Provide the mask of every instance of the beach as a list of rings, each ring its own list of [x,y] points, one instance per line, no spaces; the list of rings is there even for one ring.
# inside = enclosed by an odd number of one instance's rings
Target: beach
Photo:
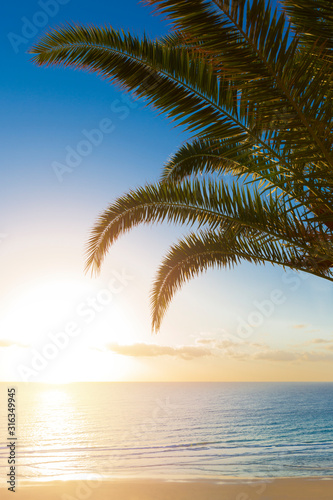
[[[1,198],[0,249],[2,260],[0,298],[0,499],[40,500],[333,500],[333,104],[333,0],[127,0],[120,2],[77,0],[4,1],[0,21],[2,33],[2,141],[0,169],[3,192]]]
[[[90,481],[57,481],[45,483],[34,483],[19,485],[16,491],[16,497],[20,500],[69,500],[107,500],[111,499],[122,500],[255,500],[333,500],[333,478],[303,478],[281,478],[254,480],[225,479],[182,481],[151,479],[118,479],[98,482]],[[2,488],[0,494],[2,499],[13,498],[12,493]]]

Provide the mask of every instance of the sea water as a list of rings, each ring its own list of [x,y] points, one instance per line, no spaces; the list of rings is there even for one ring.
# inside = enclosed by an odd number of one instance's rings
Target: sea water
[[[333,476],[333,383],[121,383],[82,383],[57,386],[34,384],[13,384],[17,390],[17,480],[28,481],[97,477],[103,480],[118,477],[143,477],[186,478],[219,476],[224,477],[240,477]],[[0,480],[4,483],[8,465],[6,392],[10,384],[0,383],[1,410],[0,421]]]

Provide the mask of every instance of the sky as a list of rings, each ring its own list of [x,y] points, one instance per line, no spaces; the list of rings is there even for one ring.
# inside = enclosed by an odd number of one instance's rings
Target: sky
[[[189,283],[175,296],[158,334],[151,334],[149,292],[159,263],[171,244],[188,232],[188,228],[166,226],[140,227],[120,239],[110,251],[100,274],[96,279],[84,274],[84,252],[90,229],[99,213],[118,196],[130,189],[158,179],[164,163],[187,138],[186,133],[155,112],[94,75],[67,69],[35,67],[26,51],[49,28],[70,21],[85,24],[105,25],[155,37],[168,32],[167,23],[133,0],[118,2],[66,0],[19,1],[2,5],[1,28],[1,146],[0,157],[1,182],[0,253],[1,257],[0,308],[0,380],[56,383],[78,381],[333,381],[332,284],[305,274],[286,273],[280,268],[241,265],[232,270],[210,271]],[[71,165],[69,170],[59,174],[59,164]],[[88,139],[88,147],[81,146]]]

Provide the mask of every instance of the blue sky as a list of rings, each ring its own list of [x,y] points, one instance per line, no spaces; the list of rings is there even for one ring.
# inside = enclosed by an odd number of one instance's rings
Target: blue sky
[[[134,0],[117,2],[66,0],[49,2],[21,1],[3,4],[1,56],[2,64],[1,97],[1,165],[2,187],[0,224],[2,265],[0,324],[1,322],[0,354],[3,365],[0,378],[11,379],[9,364],[14,364],[14,377],[21,378],[17,372],[18,360],[28,360],[32,348],[41,348],[47,334],[61,328],[73,314],[73,308],[88,294],[103,289],[113,270],[125,269],[134,277],[115,302],[117,313],[111,308],[87,330],[80,345],[87,360],[93,354],[88,349],[95,349],[95,367],[108,360],[108,350],[113,350],[113,360],[120,371],[125,354],[114,354],[115,344],[155,344],[172,347],[209,345],[215,352],[213,364],[205,355],[195,363],[175,351],[174,355],[159,355],[149,361],[135,352],[123,371],[125,379],[168,379],[171,370],[182,379],[193,379],[196,370],[199,378],[238,379],[283,379],[288,375],[292,379],[332,379],[331,343],[332,338],[332,285],[313,277],[302,279],[286,275],[278,268],[243,265],[232,271],[210,272],[185,286],[175,299],[167,315],[160,334],[152,337],[150,330],[149,289],[159,262],[171,244],[187,229],[166,227],[139,228],[121,239],[111,251],[99,278],[93,279],[84,275],[84,247],[89,230],[97,215],[118,195],[145,182],[157,180],[164,162],[186,138],[186,134],[153,111],[134,101],[94,75],[69,70],[34,67],[26,51],[48,28],[69,21],[87,24],[107,24],[133,32],[159,36],[167,31],[166,23]],[[55,162],[64,163],[68,151],[76,151],[81,140],[106,121],[112,127],[71,172],[64,173],[60,181],[55,172]],[[250,319],[257,319],[259,324],[240,340],[237,330]],[[117,379],[116,370],[98,370],[97,379]],[[267,303],[277,288],[284,298],[272,308]],[[59,380],[57,365],[41,380]],[[217,347],[216,339],[231,344]],[[244,360],[243,350],[253,362]],[[306,354],[315,356],[307,363]]]

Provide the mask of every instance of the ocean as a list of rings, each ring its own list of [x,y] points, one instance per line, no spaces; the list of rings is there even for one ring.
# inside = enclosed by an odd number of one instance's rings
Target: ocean
[[[95,475],[101,479],[124,477],[204,478],[213,476],[246,478],[253,477],[333,476],[333,383],[118,383],[84,383],[63,385],[13,384],[17,391],[17,476],[19,481],[40,481],[91,478]],[[4,484],[8,466],[7,415],[6,402],[8,383],[0,383],[1,414],[0,419],[0,481]]]

